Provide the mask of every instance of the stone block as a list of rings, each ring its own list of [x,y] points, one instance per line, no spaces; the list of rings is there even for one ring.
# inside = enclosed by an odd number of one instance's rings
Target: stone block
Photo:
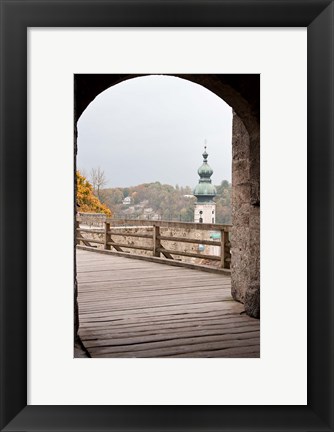
[[[234,113],[233,117],[232,136],[233,147],[232,148],[232,158],[235,159],[249,158],[249,136],[247,131],[241,119]]]
[[[254,282],[250,284],[250,285],[246,291],[244,299],[244,304],[246,313],[250,316],[256,318],[260,318],[260,287],[259,283]]]
[[[241,204],[250,203],[251,191],[250,185],[248,184],[240,184],[242,185],[237,185],[233,188],[232,193],[232,202],[234,203]]]
[[[238,203],[236,204],[233,200],[232,211],[232,215],[233,227],[249,227],[250,205],[247,203]]]

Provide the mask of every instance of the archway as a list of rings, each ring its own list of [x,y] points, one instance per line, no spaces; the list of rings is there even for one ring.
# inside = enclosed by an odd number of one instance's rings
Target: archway
[[[233,225],[231,239],[232,260],[231,265],[232,295],[235,300],[243,303],[247,314],[254,317],[259,317],[260,313],[260,199],[260,80],[259,75],[252,74],[236,75],[193,75],[171,74],[173,76],[185,79],[201,85],[214,93],[231,106],[234,112],[233,119],[232,150],[232,209]],[[108,88],[121,82],[141,75],[78,74],[74,77],[75,93],[75,110],[74,114],[75,128],[75,151],[76,153],[77,122],[83,112],[96,96]],[[76,334],[78,322],[75,327]]]

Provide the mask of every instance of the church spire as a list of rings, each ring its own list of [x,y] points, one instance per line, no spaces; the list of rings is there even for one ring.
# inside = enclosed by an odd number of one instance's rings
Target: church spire
[[[203,157],[203,162],[207,162],[208,154],[206,151],[207,146],[205,145],[204,147],[204,151],[202,155]],[[205,139],[205,144],[206,144],[206,140]]]
[[[213,173],[212,169],[209,165],[207,161],[208,157],[208,154],[206,150],[207,146],[205,141],[204,151],[202,155],[203,157],[203,163],[198,170],[198,174],[200,178],[198,184],[194,190],[194,194],[199,202],[211,202],[214,197],[215,197],[216,193],[216,189],[212,184],[211,177]]]

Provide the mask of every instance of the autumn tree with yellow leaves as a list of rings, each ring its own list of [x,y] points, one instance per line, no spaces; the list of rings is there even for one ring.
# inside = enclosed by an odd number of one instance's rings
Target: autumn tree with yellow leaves
[[[102,204],[98,198],[94,195],[93,191],[93,187],[87,179],[78,171],[76,172],[77,192],[77,206],[78,211],[85,213],[103,213],[110,217],[112,214],[110,209],[106,205]]]

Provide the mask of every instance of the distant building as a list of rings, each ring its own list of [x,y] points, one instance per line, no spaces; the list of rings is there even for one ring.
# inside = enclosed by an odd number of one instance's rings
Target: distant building
[[[213,200],[217,193],[215,188],[212,184],[211,177],[213,173],[212,169],[207,162],[208,154],[206,151],[206,147],[205,145],[203,156],[203,163],[198,170],[198,174],[200,178],[198,183],[194,190],[194,195],[197,199],[197,203],[195,204],[194,215],[194,223],[215,223],[216,217],[216,205]]]
[[[129,197],[125,197],[123,200],[123,205],[130,205],[131,203],[131,197],[127,196]]]

